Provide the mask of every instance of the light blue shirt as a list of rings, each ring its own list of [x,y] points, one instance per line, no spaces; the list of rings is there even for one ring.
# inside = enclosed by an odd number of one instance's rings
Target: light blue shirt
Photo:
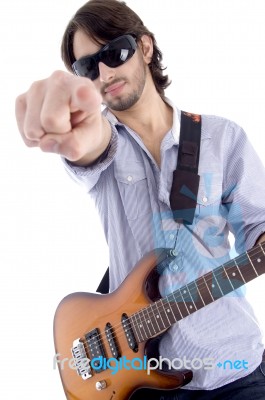
[[[220,117],[203,115],[199,170],[200,182],[194,221],[192,225],[183,225],[173,220],[169,202],[173,171],[176,168],[180,125],[180,113],[169,100],[167,100],[174,110],[173,128],[165,135],[161,145],[161,166],[159,167],[139,136],[128,127],[118,122],[114,115],[108,110],[103,111],[112,126],[111,146],[106,158],[101,162],[87,168],[73,166],[65,161],[66,169],[73,179],[84,185],[94,200],[100,215],[109,248],[110,290],[117,288],[140,258],[149,251],[155,248],[174,248],[176,257],[166,268],[160,279],[160,291],[163,297],[228,260],[231,251],[228,237],[229,231],[235,235],[235,250],[240,254],[251,248],[259,237],[265,230],[265,170],[242,128],[230,121]],[[244,296],[244,290],[239,290],[220,299],[177,323],[164,334],[160,344],[160,352],[163,357],[194,361],[194,359],[213,359],[214,368],[193,368],[193,380],[183,389],[214,389],[249,374],[260,364],[263,350],[261,331],[251,308]],[[246,362],[242,368],[224,367],[225,360]]]

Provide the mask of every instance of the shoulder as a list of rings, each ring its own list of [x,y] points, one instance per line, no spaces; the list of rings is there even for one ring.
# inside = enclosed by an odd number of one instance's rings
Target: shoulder
[[[227,140],[234,140],[240,136],[246,136],[246,135],[242,127],[236,123],[236,122],[224,117],[213,115],[202,114],[202,137],[217,139],[225,138]]]
[[[201,113],[202,129],[202,139],[220,137],[224,136],[233,138],[233,137],[242,135],[245,136],[245,133],[241,126],[234,121],[222,116]],[[181,110],[176,106],[172,100],[166,98],[167,103],[172,107],[177,118],[180,123],[181,117],[181,113],[182,111],[189,114],[197,116],[195,115],[199,114],[193,110]]]

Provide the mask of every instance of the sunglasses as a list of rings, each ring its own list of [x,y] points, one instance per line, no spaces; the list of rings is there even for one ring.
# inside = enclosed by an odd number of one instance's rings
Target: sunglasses
[[[86,77],[92,80],[96,80],[99,76],[99,72],[98,63],[101,62],[111,68],[115,68],[122,65],[130,59],[134,54],[137,47],[136,41],[134,37],[130,35],[123,35],[113,40],[104,46],[101,50],[94,54],[90,56],[86,56],[81,58],[73,63],[72,66],[74,73],[79,76]]]

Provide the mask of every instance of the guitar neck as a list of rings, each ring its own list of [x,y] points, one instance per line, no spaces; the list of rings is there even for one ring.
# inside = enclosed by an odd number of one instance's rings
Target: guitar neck
[[[242,254],[195,280],[175,291],[169,295],[151,304],[147,307],[130,316],[130,321],[136,336],[138,342],[142,342],[161,333],[177,322],[207,305],[239,288],[259,276],[265,273],[265,243],[261,243],[250,250]]]

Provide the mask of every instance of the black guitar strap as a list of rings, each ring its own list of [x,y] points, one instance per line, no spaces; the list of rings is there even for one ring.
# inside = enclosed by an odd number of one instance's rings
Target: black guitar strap
[[[174,219],[179,222],[186,224],[192,224],[196,207],[200,176],[198,174],[198,169],[200,152],[201,132],[201,117],[202,116],[181,111],[181,125],[180,132],[179,149],[177,167],[173,174],[173,179],[170,197],[170,204]]]
[[[192,224],[196,207],[199,184],[199,180],[198,169],[200,152],[201,132],[201,117],[202,116],[181,111],[181,116],[180,133],[178,159],[176,169],[173,173],[173,179],[170,197],[170,205],[175,221],[185,224]],[[109,293],[109,269],[108,267],[96,291],[103,294]]]

